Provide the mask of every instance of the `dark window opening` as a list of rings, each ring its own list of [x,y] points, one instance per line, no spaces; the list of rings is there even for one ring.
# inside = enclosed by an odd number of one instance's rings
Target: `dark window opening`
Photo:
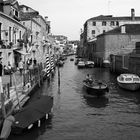
[[[102,26],[106,26],[106,21],[103,21],[102,24]]]

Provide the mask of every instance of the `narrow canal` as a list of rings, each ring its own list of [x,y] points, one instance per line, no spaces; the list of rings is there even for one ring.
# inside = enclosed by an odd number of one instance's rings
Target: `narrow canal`
[[[116,82],[116,75],[112,74],[107,70],[98,68],[86,69],[78,69],[76,65],[74,65],[74,61],[70,61],[70,58],[75,56],[70,56],[65,62],[64,67],[60,68],[61,81],[60,86],[60,92],[58,92],[58,80],[57,69],[54,77],[48,85],[47,80],[42,87],[33,95],[32,100],[36,98],[41,94],[52,94],[54,97],[54,107],[53,114],[52,118],[47,121],[43,122],[40,128],[35,128],[21,135],[17,136],[10,136],[8,140],[139,140],[140,138],[140,91],[132,93],[132,92],[125,91],[119,88]],[[107,82],[109,86],[110,90],[105,97],[99,98],[86,98],[83,96],[85,92],[82,83],[87,73],[91,74],[97,79],[101,79]]]

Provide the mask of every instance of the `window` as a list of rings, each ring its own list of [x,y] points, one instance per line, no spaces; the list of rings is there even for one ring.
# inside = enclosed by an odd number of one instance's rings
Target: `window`
[[[92,34],[95,34],[95,30],[92,30]]]
[[[116,22],[116,26],[119,26],[119,22],[117,20]]]
[[[10,26],[9,28],[9,42],[11,42],[11,30],[12,30]]]
[[[17,10],[15,10],[15,16],[18,17],[18,15],[19,15]]]
[[[1,27],[2,23],[0,23],[0,41],[1,39]]]
[[[19,33],[19,39],[21,39],[21,30]]]
[[[132,78],[125,78],[126,81],[132,81]]]
[[[107,31],[103,30],[103,34],[104,33]]]
[[[96,22],[94,20],[93,22],[93,26],[96,26]]]
[[[31,44],[33,40],[33,35],[31,35]]]
[[[28,7],[26,7],[26,11],[28,11]]]
[[[133,78],[133,81],[137,82],[140,81],[140,79],[138,78]]]
[[[115,24],[114,21],[111,21],[110,24],[112,26],[116,25]]]
[[[2,52],[0,52],[0,57],[2,57]]]
[[[103,21],[102,24],[102,26],[106,26],[106,21]]]

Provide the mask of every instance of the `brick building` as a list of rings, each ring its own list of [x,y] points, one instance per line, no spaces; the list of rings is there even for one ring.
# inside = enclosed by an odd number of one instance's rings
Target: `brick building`
[[[83,42],[83,49],[85,54],[82,55],[89,58],[89,56],[87,54],[87,52],[89,52],[88,54],[90,54],[91,56],[91,52],[92,54],[92,57],[93,59],[97,57],[94,55],[96,51],[97,46],[94,44],[96,44],[97,36],[104,33],[114,29],[122,25],[127,24],[140,24],[140,16],[135,16],[135,10],[133,9],[131,9],[131,13],[130,16],[114,17],[111,15],[99,15],[99,16],[88,19],[84,24],[84,28],[82,33],[83,35],[82,41],[80,42]],[[92,52],[89,51],[93,50],[93,52]]]
[[[106,32],[105,33],[98,36],[97,37],[96,50],[94,54],[97,59],[104,60],[110,60],[110,55],[113,54],[123,54],[123,55],[131,53],[135,48],[135,44],[140,41],[140,24],[126,24],[121,26],[117,28],[116,28],[113,30]]]

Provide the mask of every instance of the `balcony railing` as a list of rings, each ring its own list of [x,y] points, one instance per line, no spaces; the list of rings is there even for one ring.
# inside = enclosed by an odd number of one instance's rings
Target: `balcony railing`
[[[2,40],[0,40],[0,49],[10,49],[14,47],[16,47],[18,49],[22,49],[24,44],[25,43],[21,40],[17,40],[17,44],[16,45],[12,42],[7,42],[6,40],[6,42]]]

